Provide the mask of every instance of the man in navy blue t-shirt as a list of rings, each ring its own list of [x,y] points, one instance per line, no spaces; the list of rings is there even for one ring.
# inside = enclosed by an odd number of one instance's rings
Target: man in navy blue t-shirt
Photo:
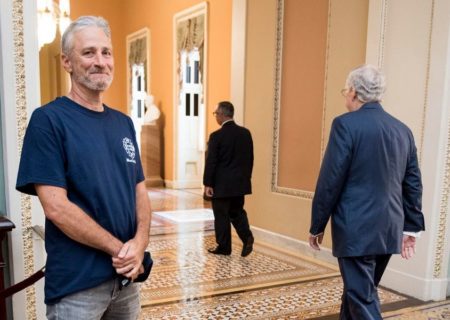
[[[67,96],[59,98],[34,111],[25,136],[17,183],[17,190],[29,194],[38,196],[46,216],[46,236],[45,243],[47,254],[45,278],[45,298],[48,319],[137,319],[140,309],[138,284],[132,283],[126,287],[121,284],[124,278],[135,280],[144,270],[142,263],[149,239],[149,227],[151,215],[150,203],[144,183],[144,177],[132,122],[129,117],[102,104],[102,94],[112,83],[114,63],[109,25],[103,18],[87,16],[75,20],[62,36],[62,64],[71,77],[71,89]]]

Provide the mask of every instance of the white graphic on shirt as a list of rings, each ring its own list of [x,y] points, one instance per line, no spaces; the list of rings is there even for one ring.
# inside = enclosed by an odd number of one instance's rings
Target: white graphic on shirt
[[[132,140],[126,137],[124,138],[123,139],[123,146],[129,158],[126,159],[127,163],[128,162],[136,163],[136,160],[134,159],[136,154],[135,153],[135,148],[133,143]]]

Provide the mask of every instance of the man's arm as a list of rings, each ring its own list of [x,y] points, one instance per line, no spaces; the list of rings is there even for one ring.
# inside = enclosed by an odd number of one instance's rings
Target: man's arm
[[[144,180],[136,185],[136,206],[137,226],[137,230],[134,238],[128,241],[124,244],[117,257],[113,257],[113,265],[116,269],[117,273],[122,274],[129,278],[135,279],[141,272],[139,270],[142,264],[144,254],[149,242],[149,238],[151,218],[151,206]]]
[[[402,244],[402,248],[401,255],[404,259],[408,259],[412,257],[415,253],[415,249],[416,239],[417,237],[410,235],[404,234],[403,237]]]
[[[317,235],[311,235],[310,233],[309,239],[309,243],[310,247],[314,249],[315,250],[320,250],[320,246],[322,243],[324,234],[323,232]]]
[[[406,170],[402,185],[403,205],[405,219],[403,236],[401,256],[406,259],[411,258],[415,253],[416,238],[420,237],[421,231],[425,230],[425,226],[421,203],[422,199],[422,183],[420,170],[418,164],[417,153],[412,134],[410,133],[411,152],[409,156]]]
[[[320,244],[322,239],[316,237],[323,233],[333,210],[339,198],[341,191],[346,179],[351,161],[352,152],[351,139],[350,134],[343,122],[341,118],[335,118],[332,124],[329,141],[326,150],[322,163],[312,204],[310,235],[314,236],[310,240],[310,244],[314,249],[318,249],[318,244]]]
[[[422,186],[421,175],[418,163],[417,154],[412,135],[410,133],[411,145],[412,145],[402,185],[403,207],[405,217],[404,228],[403,232],[409,232],[416,233],[425,230],[424,217],[422,211]]]
[[[211,197],[213,197],[214,193],[214,189],[212,188],[213,187],[205,186],[204,191],[206,196]]]
[[[64,233],[72,239],[78,242],[105,252],[114,257],[119,253],[123,245],[121,241],[115,237],[97,223],[87,214],[80,208],[67,198],[67,191],[63,188],[53,186],[36,184],[35,188],[40,201],[43,207],[46,217],[51,221]]]
[[[219,160],[218,157],[218,149],[217,132],[210,135],[208,143],[207,155],[205,163],[205,166],[203,178],[203,183],[205,187],[211,187],[211,191],[214,187],[214,177],[217,165]]]

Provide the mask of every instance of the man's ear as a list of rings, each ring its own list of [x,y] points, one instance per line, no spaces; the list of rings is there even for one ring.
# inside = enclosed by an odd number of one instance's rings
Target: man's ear
[[[69,58],[66,54],[62,53],[61,56],[61,63],[63,67],[69,74],[72,73],[72,68],[71,63]]]
[[[356,91],[353,87],[351,88],[350,88],[349,92],[351,99],[352,100],[356,100],[357,98],[358,100]]]

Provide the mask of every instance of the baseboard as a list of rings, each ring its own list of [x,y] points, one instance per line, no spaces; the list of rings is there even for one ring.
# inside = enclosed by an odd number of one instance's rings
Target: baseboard
[[[450,297],[450,278],[448,278],[447,281],[447,289],[446,296],[447,298]]]
[[[326,262],[333,265],[337,266],[337,261],[335,257],[333,257],[331,250],[327,248],[323,248],[319,251],[314,250],[310,248],[309,243],[289,237],[279,234],[275,233],[271,231],[256,227],[250,226],[256,240],[291,252],[296,253],[316,259]]]
[[[380,284],[385,287],[424,301],[440,301],[446,299],[449,282],[448,278],[435,279],[433,278],[429,279],[415,276],[416,275],[409,274],[402,271],[391,268],[388,266],[384,274]]]
[[[164,180],[166,188],[173,189],[197,189],[202,187],[202,181],[198,180],[193,181],[191,180]]]
[[[162,177],[156,176],[149,176],[151,177],[146,177],[145,182],[145,184],[147,188],[152,187],[163,187],[164,185],[164,181],[160,178]]]

